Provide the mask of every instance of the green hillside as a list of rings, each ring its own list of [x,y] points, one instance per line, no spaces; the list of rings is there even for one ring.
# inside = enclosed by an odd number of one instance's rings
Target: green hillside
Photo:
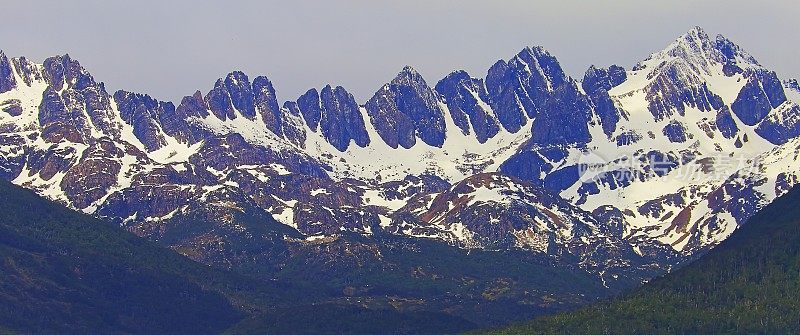
[[[122,230],[40,198],[31,192],[0,180],[0,326],[0,332],[13,331],[23,333],[217,333],[238,322],[270,301],[289,296],[291,291],[206,267]]]
[[[655,280],[627,296],[608,302],[594,305],[574,312],[536,319],[528,323],[490,332],[492,334],[762,334],[800,334],[800,188],[796,188],[762,210],[719,246],[697,261],[684,268],[662,278]]]

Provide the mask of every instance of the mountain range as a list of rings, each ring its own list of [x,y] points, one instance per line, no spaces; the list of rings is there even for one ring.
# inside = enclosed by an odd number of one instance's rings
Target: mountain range
[[[159,101],[145,94],[121,90],[111,93],[70,55],[50,57],[41,64],[0,54],[0,177],[68,207],[116,225],[202,263],[261,279],[282,280],[314,286],[323,281],[343,299],[376,299],[394,306],[398,297],[484,325],[498,324],[582,304],[638,285],[698,257],[723,241],[758,211],[797,183],[800,107],[800,90],[795,79],[783,81],[738,45],[720,35],[712,38],[697,26],[629,69],[615,65],[589,68],[580,81],[565,74],[557,59],[542,47],[527,47],[507,60],[498,60],[481,79],[457,70],[430,86],[414,68],[406,66],[366,102],[359,102],[343,87],[326,86],[279,105],[275,87],[266,76],[249,77],[237,70],[216,81],[210,90],[185,96],[179,103]],[[453,310],[465,301],[484,302],[477,310]],[[551,280],[534,280],[551,272]],[[424,281],[433,288],[415,287]]]

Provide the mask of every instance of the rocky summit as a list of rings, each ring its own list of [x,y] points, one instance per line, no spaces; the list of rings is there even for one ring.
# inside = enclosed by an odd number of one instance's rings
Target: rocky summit
[[[547,264],[588,272],[603,288],[630,287],[664,272],[720,243],[757,211],[798,183],[796,154],[800,148],[800,90],[795,79],[784,81],[723,35],[712,38],[699,28],[693,29],[629,69],[617,65],[589,67],[582,79],[567,76],[555,56],[541,47],[529,47],[490,66],[483,78],[456,70],[433,85],[412,67],[405,67],[365,102],[359,102],[344,87],[325,86],[279,104],[277,87],[266,76],[251,77],[237,70],[217,80],[207,92],[198,91],[177,102],[159,101],[145,94],[121,90],[111,92],[70,55],[51,57],[39,63],[0,54],[0,176],[66,206],[106,220],[201,262],[228,268],[267,269],[286,265],[274,263],[274,255],[287,252],[337,254],[330,262],[381,262],[381,241],[429,241],[464,250],[510,250],[527,253]],[[358,248],[340,239],[349,236],[359,239]]]

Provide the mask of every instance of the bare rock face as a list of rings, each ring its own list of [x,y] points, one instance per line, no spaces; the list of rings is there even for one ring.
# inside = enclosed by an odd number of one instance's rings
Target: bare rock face
[[[737,57],[747,62],[751,60],[748,54],[739,54],[737,50],[727,48],[729,54],[720,51],[720,43],[724,44],[722,40],[715,42],[700,28],[696,27],[678,39],[665,50],[657,53],[666,59],[651,69],[648,75],[651,81],[646,88],[647,99],[651,113],[657,121],[671,118],[674,114],[685,115],[687,106],[697,108],[703,111],[719,110],[724,104],[719,96],[710,91],[702,78],[704,74],[711,72],[715,65],[721,63],[726,63],[733,66],[737,61]]]
[[[439,107],[436,95],[417,71],[410,67],[405,67],[390,83],[383,86],[365,105],[373,125],[383,141],[393,148],[400,146],[404,148],[410,148],[415,145],[417,137],[430,146],[441,147],[445,139],[445,116]]]
[[[500,166],[500,171],[515,177],[541,184],[543,175],[552,171],[554,164],[563,158],[556,154],[552,160],[545,157],[558,152],[560,146],[580,146],[592,140],[589,130],[590,119],[598,113],[605,129],[609,134],[615,128],[620,114],[607,94],[595,92],[596,102],[581,92],[576,82],[567,76],[556,59],[541,47],[525,49],[509,61],[499,61],[489,71],[486,81],[487,88],[494,111],[503,127],[510,132],[517,132],[532,119],[531,129],[532,135],[530,141],[524,144]]]
[[[252,91],[254,95],[254,101],[256,110],[260,114],[263,121],[267,128],[274,134],[279,136],[283,134],[285,130],[283,130],[285,122],[282,117],[282,113],[279,107],[275,90],[271,81],[266,76],[259,76],[254,79],[252,86]]]
[[[717,113],[716,120],[716,126],[721,132],[724,137],[729,139],[734,138],[739,131],[738,127],[732,117],[730,109],[726,105]]]
[[[52,87],[48,87],[43,96],[39,111],[39,122],[42,126],[42,135],[47,141],[55,143],[64,140],[76,143],[84,143],[88,140],[89,128],[89,123],[82,108],[82,96],[73,90],[66,90],[62,93],[64,98]]]
[[[149,151],[154,151],[166,145],[166,140],[158,122],[161,115],[174,113],[175,109],[172,103],[159,102],[147,95],[133,93],[120,90],[114,94],[114,99],[117,103],[120,115],[124,121],[133,126],[133,130],[134,134]]]
[[[237,117],[234,111],[230,96],[225,86],[223,78],[216,81],[213,89],[206,94],[205,98],[205,102],[216,117],[222,120],[233,119]]]
[[[194,95],[184,97],[181,101],[180,105],[176,108],[174,113],[170,113],[170,110],[166,110],[160,116],[161,128],[167,134],[179,140],[180,142],[192,144],[196,143],[211,135],[207,130],[200,127],[195,123],[190,123],[189,119],[204,119],[210,115],[209,108],[203,99],[201,91],[197,91]]]
[[[786,143],[792,139],[800,136],[800,106],[799,105],[788,106],[779,110],[765,118],[756,128],[756,132],[761,136],[774,144],[782,144]]]
[[[786,96],[782,85],[774,72],[756,72],[751,74],[747,83],[741,90],[736,100],[731,106],[732,111],[744,123],[749,126],[756,125],[759,121],[763,120],[772,109],[776,108],[786,101]]]
[[[747,125],[751,126],[756,124],[766,116],[772,108],[768,97],[757,79],[751,78],[745,86],[741,90],[737,99],[731,108],[740,120]]]
[[[594,95],[599,90],[603,90],[608,91],[624,82],[627,78],[627,74],[624,68],[616,65],[612,65],[608,68],[598,68],[592,65],[586,72],[581,83],[585,92],[590,95]]]
[[[16,87],[16,81],[12,67],[11,63],[4,53],[0,51],[0,93],[4,93],[10,91]]]
[[[116,137],[120,136],[118,128],[113,125],[114,115],[110,97],[102,83],[97,83],[88,71],[83,68],[78,61],[72,59],[67,55],[48,58],[45,62],[41,73],[36,66],[22,57],[16,61],[20,77],[24,78],[27,85],[31,85],[34,80],[45,80],[48,84],[48,88],[44,92],[39,115],[40,122],[47,130],[43,131],[43,135],[48,141],[57,142],[63,139],[77,143],[84,143],[89,140],[89,134],[92,129],[109,136]]]
[[[588,127],[592,112],[589,99],[580,93],[577,86],[574,82],[567,82],[557,89],[548,102],[533,121],[532,128],[533,135],[532,140],[536,143],[544,145],[569,145],[589,142],[591,138]]]
[[[236,71],[227,75],[224,80],[224,84],[230,98],[233,107],[244,117],[250,119],[255,119],[256,114],[253,90],[250,84],[249,78],[242,72]]]
[[[16,178],[21,174],[26,163],[26,157],[25,153],[27,142],[26,138],[17,134],[0,134],[0,143],[16,149],[4,155],[0,155],[0,178],[7,180],[12,180]]]
[[[496,112],[499,123],[508,131],[514,133],[518,132],[527,122],[526,110],[534,111],[535,107],[531,105],[529,96],[524,91],[524,87],[520,86],[524,81],[518,82],[515,77],[519,76],[513,70],[512,63],[508,63],[503,60],[498,60],[489,70],[486,79],[487,92],[490,96],[491,106]]]
[[[21,101],[14,99],[8,100],[4,102],[0,103],[0,110],[4,112],[13,117],[20,116],[23,111],[20,105]]]
[[[118,125],[115,124],[115,115],[112,104],[111,97],[107,92],[103,84],[99,83],[87,87],[81,90],[86,107],[85,106],[90,121],[97,130],[105,135],[115,138],[121,137]]]
[[[351,139],[357,146],[364,147],[369,145],[370,141],[365,128],[365,124],[358,105],[354,97],[341,86],[334,88],[328,85],[320,92],[320,98],[323,107],[323,111],[320,122],[323,134],[327,140],[341,151],[345,151]]]
[[[680,122],[676,121],[673,121],[664,127],[662,131],[664,135],[668,137],[671,142],[681,143],[687,141],[686,129],[684,125]]]
[[[555,57],[540,47],[524,49],[509,61],[500,60],[489,69],[486,79],[486,85],[490,103],[497,115],[498,119],[505,129],[515,133],[531,119],[535,118],[546,109],[546,104],[552,103],[554,91],[565,85],[569,80]]]
[[[381,184],[383,190],[382,194],[387,199],[392,200],[409,198],[419,194],[426,194],[442,192],[450,188],[451,183],[435,175],[422,175],[418,176],[410,175],[399,181],[392,181]]]
[[[243,165],[268,165],[277,163],[287,167],[292,171],[301,171],[302,174],[320,177],[328,177],[327,173],[320,164],[314,161],[307,156],[293,153],[274,152],[262,146],[253,145],[244,139],[241,135],[233,133],[222,137],[207,138],[197,154],[192,156],[189,161],[192,165],[212,168],[218,171],[223,171]]]
[[[463,134],[470,134],[470,129],[472,129],[479,142],[484,143],[490,138],[494,137],[500,131],[500,126],[488,104],[489,98],[483,80],[470,77],[465,71],[455,71],[437,83],[436,90],[442,97],[448,108],[456,126],[460,128]]]
[[[616,65],[612,65],[608,69],[592,66],[587,70],[581,83],[583,89],[591,100],[594,107],[595,114],[598,117],[604,132],[607,136],[611,136],[614,132],[623,112],[617,107],[609,95],[608,91],[624,82],[628,78],[625,69]]]
[[[78,61],[74,60],[68,55],[63,55],[49,58],[44,61],[44,76],[50,87],[57,91],[60,91],[65,88],[73,88],[77,90],[82,90],[88,87],[96,84],[92,76],[80,65]]]
[[[251,84],[247,75],[239,71],[229,73],[224,79],[218,79],[212,90],[207,93],[203,99],[203,103],[219,120],[233,120],[240,116],[254,121],[258,115],[261,120],[272,133],[278,136],[283,136],[281,111],[277,101],[275,90],[270,80],[264,76],[256,77]],[[186,101],[193,105],[185,107],[196,111],[196,105],[200,102]]]
[[[37,151],[31,152],[28,156],[27,164],[30,175],[38,172],[43,180],[48,181],[58,174],[65,172],[79,159],[78,153],[76,149],[72,147],[66,147],[52,146],[46,151]]]
[[[353,96],[341,86],[333,87],[328,85],[319,92],[315,89],[309,90],[294,103],[288,105],[289,111],[296,110],[306,120],[307,124],[312,131],[320,131],[327,142],[334,146],[339,151],[346,151],[351,141],[360,147],[368,146],[370,141],[360,109]]]
[[[313,131],[317,131],[321,119],[322,111],[322,105],[319,98],[319,93],[316,88],[312,88],[298,98],[295,103],[289,103],[286,107],[290,110],[297,110],[303,117],[308,127]]]
[[[649,87],[650,92],[648,97],[650,105],[649,108],[651,112],[657,120],[669,119],[675,112],[679,115],[684,115],[686,110],[686,106],[695,107],[703,111],[709,111],[718,110],[723,107],[723,103],[720,97],[709,91],[705,83],[694,86],[690,84],[684,87],[673,84],[679,79],[676,77],[667,79],[663,78]],[[661,76],[678,76],[673,72],[669,72]]]
[[[298,223],[298,230],[304,234],[311,235],[330,235],[339,233],[343,231],[349,231],[362,232],[366,231],[373,226],[378,227],[379,219],[377,214],[354,208],[326,208],[305,204],[296,208],[296,219]]]
[[[110,188],[118,183],[121,164],[116,160],[122,157],[124,153],[112,142],[107,140],[102,140],[93,143],[83,154],[80,161],[69,169],[62,180],[60,185],[66,196],[76,208],[83,209],[105,196]]]

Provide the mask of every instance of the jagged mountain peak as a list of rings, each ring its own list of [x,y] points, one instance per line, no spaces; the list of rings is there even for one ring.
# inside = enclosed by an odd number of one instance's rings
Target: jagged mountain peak
[[[402,68],[401,73],[418,74],[420,73],[412,66],[410,65],[406,65]]]
[[[519,58],[528,57],[533,57],[537,58],[541,56],[552,56],[543,46],[537,45],[532,46],[527,46],[517,53],[516,57],[521,57]]]
[[[416,144],[416,138],[420,138],[424,142],[431,146],[440,147],[445,143],[445,116],[439,105],[439,99],[434,91],[414,68],[407,66],[390,82],[384,86],[364,105],[378,133],[387,144],[394,148],[401,146],[406,149],[410,148]]]
[[[80,90],[95,84],[94,77],[82,66],[78,60],[74,59],[68,54],[64,54],[46,58],[43,64],[45,77],[48,82],[55,90],[59,91],[64,88],[65,82],[68,88],[73,88]]]
[[[714,48],[714,43],[712,40],[703,28],[699,26],[695,26],[675,40],[666,50],[673,56],[682,56],[681,53],[699,53],[708,51]]]
[[[251,83],[250,79],[250,75],[243,71],[244,70],[235,69],[231,70],[215,80],[215,83],[219,81],[225,82],[226,80],[235,82],[236,84],[243,82]]]
[[[16,82],[11,65],[8,59],[1,49],[0,52],[0,94],[12,90],[16,86]]]
[[[323,139],[339,151],[343,152],[347,150],[351,141],[360,147],[365,147],[371,142],[366,130],[365,122],[361,113],[360,107],[353,96],[344,87],[327,84],[321,90],[311,89],[298,98],[296,102],[284,104],[290,112],[299,113],[310,131],[316,133],[319,129]],[[298,134],[304,131],[298,128],[294,132]]]
[[[637,99],[627,93],[642,92],[646,109],[654,118],[656,122],[667,120],[676,115],[684,116],[687,109],[697,108],[702,111],[717,110],[740,99],[738,95],[744,84],[752,78],[759,81],[765,81],[767,88],[775,97],[776,102],[780,101],[781,91],[776,88],[774,75],[759,65],[755,59],[740,47],[719,34],[714,40],[700,27],[694,27],[676,39],[664,49],[654,53],[627,72],[626,80],[612,94],[623,100]],[[584,81],[583,85],[588,94],[592,94],[597,85],[588,76]],[[727,112],[723,111],[720,118],[726,129],[732,129],[733,122],[728,122]],[[736,114],[748,114],[740,108]]]
[[[507,63],[513,65],[520,62],[529,72],[537,71],[546,77],[551,88],[559,85],[565,81],[567,81],[567,77],[564,72],[555,56],[554,56],[542,46],[528,46],[522,50]]]
[[[543,46],[528,46],[523,49],[513,57],[506,62],[502,61],[497,62],[489,71],[487,78],[487,86],[489,81],[495,81],[490,79],[500,73],[505,73],[504,76],[518,77],[522,82],[527,82],[525,91],[533,100],[538,100],[542,100],[543,96],[536,97],[534,91],[540,91],[540,94],[546,94],[547,91],[552,91],[573,80],[564,71],[557,58],[548,51]],[[537,107],[531,105],[525,107],[528,117],[533,118],[537,112]],[[495,86],[494,83],[489,86]],[[537,105],[536,101],[532,103]]]
[[[321,92],[325,91],[329,91],[335,94],[349,95],[350,94],[348,90],[344,87],[340,85],[326,84],[322,89],[319,94],[324,94]]]
[[[709,36],[701,26],[697,25],[688,30],[688,31],[679,37],[678,40],[685,40],[689,41],[692,40],[696,40],[709,41],[710,40]]]
[[[428,86],[422,75],[413,67],[407,64],[397,75],[389,84],[402,85],[407,85],[424,87]]]
[[[721,54],[715,49],[715,44],[701,27],[697,26],[680,36],[662,50],[652,54],[646,59],[638,64],[634,69],[644,68],[649,65],[660,67],[666,63],[670,63],[681,62],[700,69],[706,69],[710,66],[711,62],[721,61]]]
[[[472,80],[479,81],[483,81],[482,79],[474,77],[464,70],[454,70],[440,80],[437,84],[448,81],[468,81]]]
[[[687,68],[699,74],[708,74],[714,72],[714,67],[720,65],[724,66],[723,70],[728,76],[742,72],[747,68],[757,68],[761,67],[754,57],[753,57],[742,48],[722,35],[717,35],[713,40],[700,26],[696,26],[683,34],[662,50],[652,54],[646,59],[635,66],[634,71],[649,68],[653,71],[663,69],[672,70],[675,66]]]

